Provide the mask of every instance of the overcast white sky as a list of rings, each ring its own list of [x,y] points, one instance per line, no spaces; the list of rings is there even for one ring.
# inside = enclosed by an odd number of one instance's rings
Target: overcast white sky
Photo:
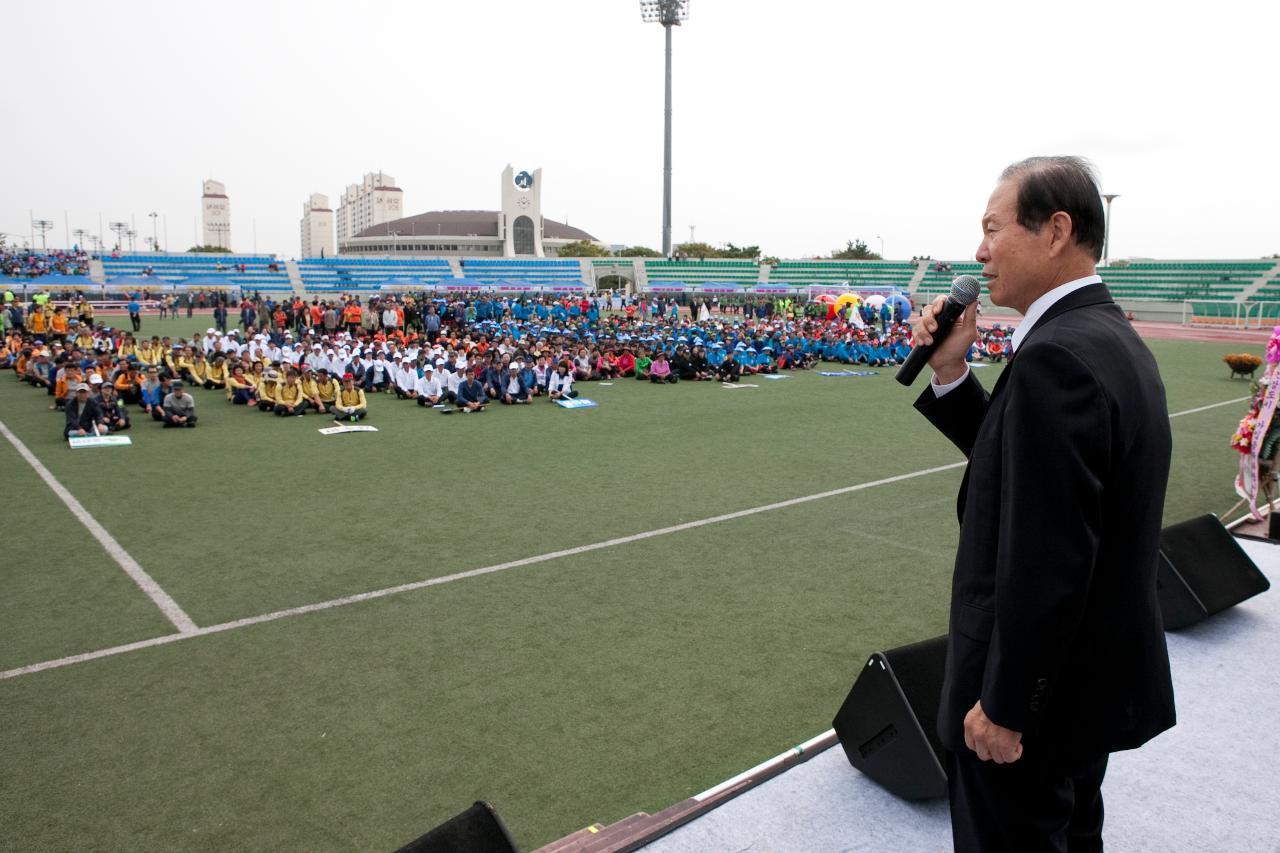
[[[366,171],[395,175],[409,214],[438,209],[497,209],[502,167],[543,168],[544,215],[584,228],[605,242],[661,246],[663,28],[640,23],[637,0],[294,2],[63,2],[44,0],[7,6],[2,71],[6,124],[0,166],[0,233],[28,235],[30,215],[56,222],[49,245],[67,242],[65,223],[98,234],[99,220],[136,219],[140,249],[154,210],[162,214],[160,241],[176,252],[192,245],[202,178],[225,181],[231,201],[234,250],[249,251],[256,250],[297,256],[302,203],[312,191],[336,197]],[[969,258],[977,245],[979,219],[995,177],[1007,163],[1032,154],[1076,153],[1094,160],[1106,191],[1122,194],[1113,207],[1112,256],[1245,258],[1280,252],[1280,134],[1274,40],[1280,21],[1275,3],[858,3],[833,0],[693,0],[690,20],[675,32],[674,238],[752,244],[781,257],[819,256],[857,236],[891,257]]]

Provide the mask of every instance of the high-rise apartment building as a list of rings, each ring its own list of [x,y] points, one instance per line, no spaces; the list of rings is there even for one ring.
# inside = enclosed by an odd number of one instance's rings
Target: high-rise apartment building
[[[361,183],[349,185],[343,193],[337,210],[336,223],[337,239],[339,243],[370,227],[401,218],[403,214],[403,191],[395,185],[394,177],[381,172],[365,174]]]
[[[301,221],[301,258],[331,257],[334,255],[334,212],[329,206],[328,196],[315,192],[303,205],[303,215]]]

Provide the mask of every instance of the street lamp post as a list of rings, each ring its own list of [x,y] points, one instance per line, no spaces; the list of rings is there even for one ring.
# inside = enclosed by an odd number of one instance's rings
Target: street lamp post
[[[72,232],[77,241],[77,247],[83,252],[85,248],[85,238],[89,232],[79,227]]]
[[[158,234],[158,221],[159,213],[154,211],[147,214],[153,220],[153,242],[152,240],[153,251],[159,253]]]
[[[665,74],[663,208],[662,242],[664,257],[671,257],[671,207],[672,143],[672,28],[688,18],[690,0],[640,0],[642,21],[662,24],[665,30]]]
[[[1111,227],[1111,202],[1120,195],[1118,194],[1102,194],[1106,204],[1104,231],[1103,262],[1104,267],[1109,265],[1109,242]]]
[[[884,241],[882,236],[877,234],[876,237],[880,244],[881,251],[880,253],[881,259],[884,259],[885,257]]]
[[[135,229],[130,228],[124,233],[129,241],[130,249],[131,252],[136,252],[136,244],[135,240],[137,233]]]

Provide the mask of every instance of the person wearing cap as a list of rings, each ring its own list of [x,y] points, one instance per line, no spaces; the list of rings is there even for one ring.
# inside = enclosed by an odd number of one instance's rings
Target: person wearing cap
[[[160,417],[166,428],[175,427],[195,428],[197,421],[194,398],[186,392],[183,384],[179,379],[170,383],[169,393],[165,396],[160,413]]]
[[[301,385],[298,370],[290,368],[287,372],[285,383],[277,389],[275,406],[274,411],[277,416],[302,416],[306,410],[306,399]]]
[[[444,402],[446,395],[445,387],[432,363],[428,361],[423,367],[423,375],[417,380],[416,389],[416,399],[419,406],[432,407]]]
[[[353,373],[344,373],[342,380],[342,386],[338,393],[333,405],[334,421],[335,425],[340,425],[341,421],[346,420],[356,422],[367,416],[367,401],[364,389],[355,384]]]
[[[506,378],[502,379],[500,402],[507,405],[516,404],[528,404],[531,400],[531,391],[520,371],[520,365],[513,362],[508,365]]]
[[[131,426],[127,410],[120,402],[112,384],[95,375],[90,381],[91,392],[97,390],[96,400],[102,413],[102,418],[110,432],[122,432]]]
[[[264,371],[262,379],[258,385],[257,392],[258,410],[264,412],[274,412],[275,408],[278,403],[278,395],[281,385],[281,379],[279,371],[274,368],[268,368]]]
[[[655,384],[675,384],[679,379],[672,370],[664,349],[658,348],[649,367],[649,380]]]
[[[90,385],[81,382],[76,384],[71,392],[71,398],[65,406],[64,440],[76,436],[83,436],[103,433],[108,429],[98,403],[90,394]]]
[[[742,369],[736,358],[735,350],[730,350],[724,353],[724,358],[716,369],[717,378],[722,382],[728,382],[735,383],[739,381]]]

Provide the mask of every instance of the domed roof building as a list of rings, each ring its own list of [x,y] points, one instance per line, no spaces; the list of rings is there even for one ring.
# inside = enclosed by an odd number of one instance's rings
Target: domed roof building
[[[341,255],[386,255],[407,257],[452,255],[474,257],[554,257],[566,243],[584,240],[599,243],[596,238],[584,230],[542,216],[540,194],[542,169],[517,174],[509,164],[502,174],[502,209],[497,211],[471,210],[433,211],[376,224],[339,243],[338,250]]]

